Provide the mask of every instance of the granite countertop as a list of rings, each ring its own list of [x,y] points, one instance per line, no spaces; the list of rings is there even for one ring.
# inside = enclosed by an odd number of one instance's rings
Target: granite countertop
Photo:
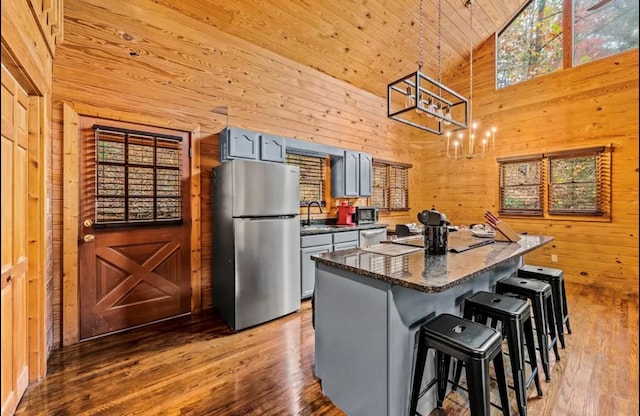
[[[351,249],[325,253],[311,258],[316,262],[397,285],[428,293],[440,292],[473,278],[482,273],[498,267],[503,263],[516,257],[521,256],[552,241],[554,237],[529,235],[521,235],[521,240],[514,243],[497,241],[493,243],[458,253],[449,252],[445,255],[425,255],[423,248],[408,254],[390,255],[379,254],[369,250],[384,252],[383,244],[371,246],[363,249]],[[468,232],[456,232],[449,235],[450,246],[461,240],[478,241]],[[400,243],[410,251],[412,245],[416,246],[420,245],[422,237],[415,237],[411,239],[404,239]]]
[[[389,224],[377,223],[373,224],[347,225],[326,224],[320,223],[312,223],[310,227],[301,226],[300,231],[301,236],[321,234],[338,232],[342,232],[358,230],[362,230],[382,228],[387,228]]]

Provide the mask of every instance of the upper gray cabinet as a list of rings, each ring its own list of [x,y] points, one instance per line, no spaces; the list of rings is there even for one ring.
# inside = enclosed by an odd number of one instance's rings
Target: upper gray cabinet
[[[245,159],[266,161],[282,163],[285,161],[285,138],[260,133],[234,127],[229,127],[220,132],[220,157],[221,161],[232,159]]]
[[[364,153],[359,153],[359,192],[361,197],[368,197],[372,195],[372,155]]]
[[[267,161],[284,163],[286,158],[286,142],[285,138],[266,134],[260,134],[260,160]]]
[[[372,159],[370,154],[356,152],[354,151],[345,150],[343,156],[331,156],[331,171],[332,193],[332,197],[352,197],[371,196],[372,184],[371,186]]]

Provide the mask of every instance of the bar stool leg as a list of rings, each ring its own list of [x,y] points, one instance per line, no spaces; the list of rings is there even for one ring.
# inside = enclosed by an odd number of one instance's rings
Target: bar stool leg
[[[418,346],[413,381],[413,385],[410,403],[410,416],[414,416],[416,413],[421,384],[424,372],[428,349],[422,335],[419,330],[418,337]]]
[[[558,348],[556,329],[554,314],[553,296],[548,296],[546,303],[546,312],[547,322],[549,333],[551,340],[556,361],[559,361],[560,359]]]
[[[511,416],[511,412],[508,399],[508,387],[504,366],[504,362],[503,353],[501,349],[493,360],[497,381],[501,403],[502,411],[504,416]],[[522,416],[526,416],[526,413],[522,415]]]
[[[565,308],[562,301],[562,282],[558,279],[553,279],[550,283],[552,286],[552,292],[554,307],[554,311],[555,323],[557,331],[557,335],[560,342],[562,348],[565,349],[564,328],[564,324]]]
[[[507,336],[508,349],[510,357],[513,380],[514,388],[519,412],[521,416],[526,416],[527,412],[526,397],[526,384],[524,366],[523,367],[524,359],[523,336],[521,332],[521,328],[516,321],[509,319],[504,325]]]
[[[536,334],[538,342],[538,348],[545,376],[545,381],[550,382],[551,380],[548,347],[548,334],[547,325],[544,314],[545,307],[543,299],[539,297],[536,297],[532,300],[534,312],[534,318],[536,326]]]
[[[534,381],[538,395],[539,397],[543,396],[540,380],[536,354],[535,344],[531,319],[529,317],[524,323],[524,328],[527,350],[532,373],[534,377]]]
[[[563,322],[566,323],[567,330],[570,335],[572,333],[570,325],[568,310],[566,292],[564,280],[563,278],[561,286],[562,290],[562,299],[563,311],[564,315],[563,318]]]
[[[467,370],[467,382],[470,412],[472,416],[490,416],[490,393],[489,389],[490,383],[489,364],[487,361],[470,359],[465,362],[465,366]]]
[[[437,361],[437,407],[442,407],[446,394],[446,388],[448,383],[450,363],[451,356],[438,350],[436,353]]]

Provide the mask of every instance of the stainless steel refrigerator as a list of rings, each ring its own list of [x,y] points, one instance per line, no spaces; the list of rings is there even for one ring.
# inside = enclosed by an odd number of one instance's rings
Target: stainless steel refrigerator
[[[299,167],[267,162],[233,160],[223,163],[212,170],[212,234],[213,244],[212,267],[212,296],[214,310],[235,332],[297,311],[300,307],[300,230],[299,207]]]

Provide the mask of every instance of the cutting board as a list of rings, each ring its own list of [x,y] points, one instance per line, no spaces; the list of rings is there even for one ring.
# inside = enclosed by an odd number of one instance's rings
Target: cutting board
[[[411,253],[424,250],[420,247],[402,245],[396,244],[380,244],[361,248],[361,250],[387,256],[397,256]]]

